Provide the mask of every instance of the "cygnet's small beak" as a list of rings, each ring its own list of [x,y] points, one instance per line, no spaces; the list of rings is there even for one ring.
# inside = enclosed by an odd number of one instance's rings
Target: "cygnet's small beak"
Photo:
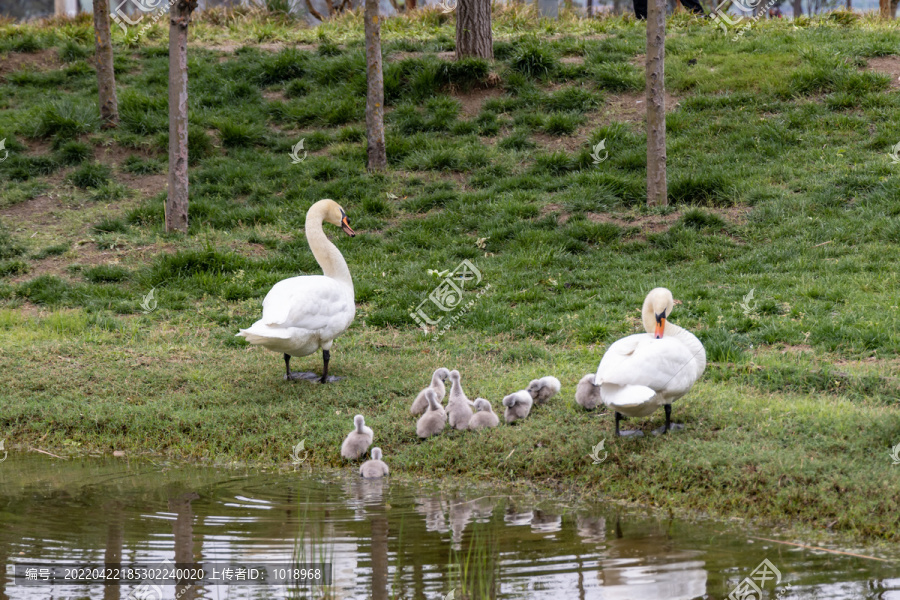
[[[345,233],[351,237],[354,237],[356,234],[354,230],[350,226],[348,216],[344,215],[341,221],[341,228]]]
[[[663,336],[666,322],[665,313],[661,315],[656,315],[656,325],[654,335],[655,339],[661,339]]]

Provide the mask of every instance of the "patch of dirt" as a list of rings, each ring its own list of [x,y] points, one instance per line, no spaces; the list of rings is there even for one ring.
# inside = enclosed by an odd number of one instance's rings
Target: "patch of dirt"
[[[196,43],[190,43],[189,47],[201,48],[212,51],[218,51],[228,53],[232,53],[241,48],[247,46],[251,46],[261,50],[277,52],[286,48],[293,48],[304,51],[316,52],[318,46],[311,44],[266,43],[260,43],[256,44],[240,42],[227,42],[220,44]]]
[[[592,222],[601,223],[610,223],[626,229],[636,227],[640,229],[640,234],[634,239],[642,239],[645,234],[661,233],[667,231],[671,226],[681,215],[682,211],[676,211],[668,214],[654,214],[646,215],[634,214],[623,217],[616,216],[606,213],[587,213],[585,217]]]
[[[287,101],[287,97],[283,90],[266,90],[262,92],[263,98],[268,101]]]
[[[27,53],[9,52],[0,62],[0,76],[4,79],[3,75],[16,71],[27,68],[39,71],[58,69],[62,64],[55,48],[49,48],[33,53]]]
[[[784,344],[781,350],[781,354],[792,353],[800,353],[813,352],[814,350],[812,346],[805,344],[794,345],[788,344]]]
[[[566,56],[559,59],[559,62],[563,64],[584,64],[584,56]]]
[[[636,212],[623,214],[597,213],[586,213],[586,219],[596,223],[610,223],[625,229],[636,228],[640,231],[627,236],[630,241],[645,241],[647,235],[666,232],[690,207],[665,214],[643,214]],[[717,215],[730,224],[740,224],[745,221],[748,210],[744,207],[718,208],[705,207],[704,210]],[[562,224],[566,222],[570,215],[564,212],[560,215],[559,222]],[[559,205],[547,205],[547,212],[560,209]]]
[[[489,88],[485,89],[478,89],[463,93],[457,93],[452,95],[462,103],[461,116],[470,117],[476,116],[480,111],[485,102],[490,99],[500,97],[505,93],[501,90],[496,88]]]
[[[605,104],[599,111],[610,120],[626,123],[644,123],[646,119],[646,92],[632,92],[608,96]],[[671,112],[678,108],[680,99],[666,91],[665,96],[666,113]]]
[[[891,79],[891,89],[900,89],[900,56],[894,55],[871,58],[868,62],[866,70],[874,72],[884,73],[890,75]]]

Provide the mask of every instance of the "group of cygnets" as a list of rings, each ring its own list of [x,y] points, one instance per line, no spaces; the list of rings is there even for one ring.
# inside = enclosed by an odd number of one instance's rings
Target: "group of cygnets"
[[[655,288],[646,296],[642,309],[642,320],[646,333],[627,336],[613,343],[606,351],[595,373],[585,374],[577,384],[575,401],[589,411],[603,404],[615,412],[615,432],[617,437],[642,436],[641,430],[620,430],[620,420],[648,416],[661,406],[665,411],[665,425],[653,431],[658,434],[683,427],[671,421],[671,404],[687,393],[705,370],[706,356],[704,346],[694,335],[669,321],[675,303],[671,292],[664,288]],[[463,391],[458,370],[449,371],[442,367],[433,372],[431,383],[418,394],[410,409],[412,414],[420,416],[415,427],[418,437],[424,439],[439,434],[447,424],[459,430],[475,430],[498,426],[499,420],[488,400],[481,398],[471,402]],[[543,404],[560,392],[561,384],[557,377],[547,376],[531,381],[527,387],[503,398],[505,422],[509,424],[528,416],[534,404]],[[355,429],[347,436],[342,447],[342,456],[355,461],[365,453],[373,439],[372,429],[366,427],[362,415],[354,417]],[[373,448],[372,458],[360,467],[362,477],[381,477],[388,474],[387,466],[381,459],[381,449]],[[446,407],[442,404],[446,391],[444,383],[448,378],[452,384]]]
[[[421,415],[417,422],[416,432],[419,437],[424,439],[440,433],[448,422],[452,428],[460,430],[474,430],[495,427],[500,423],[489,400],[478,398],[474,401],[469,400],[462,388],[459,371],[440,367],[433,373],[431,384],[420,392],[409,410],[414,415]],[[548,376],[530,382],[527,388],[506,396],[502,403],[506,407],[504,418],[507,424],[527,417],[534,403],[542,404],[560,391],[561,385],[558,379],[552,376]],[[444,383],[448,378],[451,383],[451,388],[446,408],[442,404],[446,391]]]
[[[460,430],[476,430],[499,426],[499,419],[489,401],[480,397],[473,401],[469,400],[462,388],[459,372],[441,367],[434,372],[430,385],[419,392],[410,409],[412,415],[421,415],[416,424],[416,434],[423,439],[439,434],[449,421],[450,427]],[[506,396],[503,400],[505,422],[510,424],[529,415],[533,405],[545,403],[560,391],[561,383],[556,377],[548,376],[530,381],[527,388]],[[365,455],[374,438],[374,431],[366,425],[363,415],[355,415],[354,428],[346,437],[341,448],[342,457],[349,460],[356,460]],[[361,465],[359,473],[363,478],[378,478],[389,475],[389,468],[382,459],[383,455],[380,448],[374,447],[371,453],[372,458]],[[445,382],[450,379],[451,389],[446,408],[442,403],[446,393]]]

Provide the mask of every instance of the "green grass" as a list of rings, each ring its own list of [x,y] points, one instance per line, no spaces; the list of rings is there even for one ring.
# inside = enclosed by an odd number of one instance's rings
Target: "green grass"
[[[182,458],[288,462],[293,444],[305,438],[312,466],[341,467],[337,449],[355,413],[364,413],[395,472],[467,474],[473,478],[561,483],[593,496],[640,502],[669,509],[832,529],[868,541],[900,541],[900,468],[892,467],[888,451],[899,442],[897,274],[889,266],[900,260],[900,175],[886,153],[900,140],[900,96],[885,76],[863,70],[867,59],[895,52],[896,24],[833,18],[761,21],[735,43],[710,24],[673,16],[667,50],[667,84],[679,103],[667,115],[670,207],[646,209],[646,134],[639,118],[624,119],[615,102],[642,98],[644,26],[627,19],[537,19],[530,9],[515,6],[495,10],[495,60],[454,63],[437,54],[453,49],[453,18],[431,10],[384,21],[388,171],[379,175],[366,172],[362,19],[354,12],[312,30],[238,9],[223,28],[215,11],[192,25],[190,56],[190,232],[184,237],[164,233],[164,183],[167,160],[166,29],[154,24],[143,41],[130,45],[114,31],[122,126],[100,131],[89,61],[90,24],[0,26],[0,52],[30,52],[56,46],[65,62],[60,69],[15,72],[0,96],[0,134],[12,153],[0,166],[2,208],[13,210],[52,198],[53,213],[20,211],[0,231],[0,438],[58,451],[73,440],[89,450],[155,451]],[[681,301],[671,320],[696,332],[708,350],[708,373],[674,409],[688,429],[668,437],[613,441],[613,415],[584,413],[572,400],[577,379],[594,370],[608,344],[637,330],[637,313],[646,291],[663,284]],[[332,370],[346,380],[330,386],[282,382],[280,357],[234,338],[234,332],[256,320],[268,288],[284,277],[320,272],[302,234],[307,207],[324,196],[339,200],[354,222],[355,239],[329,230],[354,274],[358,310],[355,325],[332,348]],[[563,381],[563,394],[519,425],[476,434],[449,433],[419,444],[407,406],[438,365],[460,369],[467,392],[498,402],[536,376],[552,373]],[[409,315],[440,281],[428,271],[452,269],[465,258],[479,267],[485,292],[445,334],[424,336]],[[260,51],[260,41],[315,44],[317,50]],[[586,454],[604,438],[610,459],[593,466]],[[227,39],[241,46],[233,55],[201,47]],[[308,156],[294,165],[288,153],[301,138]],[[603,139],[609,157],[594,165],[591,149]],[[159,306],[147,315],[140,304],[152,288]],[[628,424],[648,431],[662,421],[655,415]],[[295,359],[296,368],[319,369],[319,357]],[[109,148],[125,154],[114,166],[105,157]],[[753,289],[752,312],[740,307]]]

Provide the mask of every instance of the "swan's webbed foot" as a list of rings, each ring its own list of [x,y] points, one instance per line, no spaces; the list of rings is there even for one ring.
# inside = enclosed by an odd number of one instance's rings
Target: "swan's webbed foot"
[[[284,380],[289,381],[307,380],[310,381],[320,381],[321,377],[317,374],[312,372],[289,372],[284,376]]]
[[[621,413],[617,412],[615,414],[615,432],[617,437],[643,437],[643,432],[639,430],[620,430],[619,422],[625,417]]]
[[[643,437],[643,432],[639,430],[622,430],[616,433],[620,437]]]
[[[668,427],[665,425],[659,427],[653,430],[653,435],[659,435],[664,434],[671,430],[671,431],[675,431],[684,429],[684,425],[677,423],[669,423]]]
[[[684,425],[677,423],[671,423],[671,405],[666,403],[665,408],[665,414],[666,420],[665,425],[653,430],[654,435],[659,435],[664,434],[671,430],[680,430],[684,429]]]
[[[343,377],[335,376],[320,377],[316,376],[316,381],[323,384],[326,383],[331,383],[339,381],[343,379]]]

